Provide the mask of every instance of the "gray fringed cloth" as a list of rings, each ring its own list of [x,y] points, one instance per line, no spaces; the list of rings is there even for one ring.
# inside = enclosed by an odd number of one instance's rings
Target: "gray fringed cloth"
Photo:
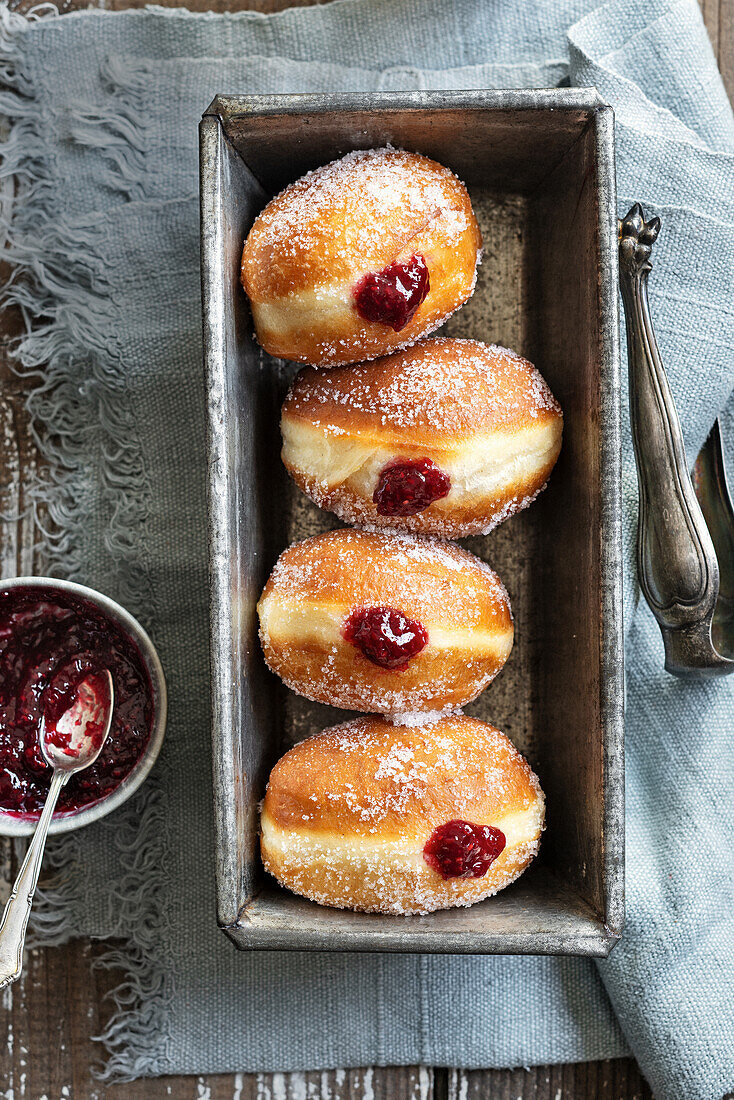
[[[198,267],[197,120],[216,92],[549,86],[561,81],[594,86],[616,110],[620,211],[637,199],[663,220],[653,290],[656,325],[692,458],[721,409],[733,440],[732,369],[734,282],[734,124],[695,0],[623,0],[595,10],[583,0],[482,0],[338,0],[329,5],[272,15],[194,16],[181,11],[86,12],[55,18],[46,6],[28,20],[0,5],[0,109],[8,119],[0,154],[5,255],[15,269],[4,300],[22,310],[26,328],[14,347],[18,368],[32,379],[29,408],[47,463],[33,494],[53,519],[44,547],[50,573],[82,580],[119,599],[151,629],[167,672],[171,698],[169,733],[156,773],[124,811],[51,847],[59,881],[43,905],[36,934],[58,944],[74,933],[125,940],[104,959],[128,972],[104,1037],[108,1080],[169,1072],[263,1071],[417,1062],[482,1067],[603,1058],[634,1051],[659,1098],[713,1100],[734,1086],[733,684],[683,684],[664,674],[658,631],[627,574],[628,920],[621,944],[599,965],[583,959],[235,953],[214,919],[212,808],[209,782],[204,423]],[[623,450],[628,553],[635,527],[635,477],[629,440]]]

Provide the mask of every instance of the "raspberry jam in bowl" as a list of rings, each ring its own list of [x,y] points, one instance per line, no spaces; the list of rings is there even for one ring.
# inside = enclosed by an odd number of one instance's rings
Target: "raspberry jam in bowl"
[[[123,803],[141,785],[155,762],[164,736],[166,717],[166,686],[159,658],[147,634],[136,620],[111,599],[80,584],[30,576],[0,583],[0,835],[28,835],[33,832],[48,792],[52,771],[41,753],[38,736],[42,716],[48,722],[69,707],[81,683],[108,669],[114,684],[114,702],[110,733],[96,762],[73,776],[62,789],[49,833],[64,833],[103,817]]]

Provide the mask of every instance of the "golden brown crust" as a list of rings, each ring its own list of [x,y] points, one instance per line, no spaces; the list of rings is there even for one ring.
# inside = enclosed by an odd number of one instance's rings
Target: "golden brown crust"
[[[472,294],[482,239],[466,188],[448,169],[419,154],[390,149],[354,152],[295,181],[269,203],[253,224],[242,251],[241,281],[251,303],[258,340],[271,354],[304,362],[327,365],[371,358],[410,344],[435,328]],[[361,319],[351,300],[354,287],[363,274],[380,271],[396,260],[406,260],[416,253],[423,256],[428,266],[431,289],[410,322],[399,331]]]
[[[434,649],[430,644],[410,661],[408,668],[398,671],[378,668],[345,641],[336,641],[328,647],[308,642],[276,642],[266,631],[261,631],[261,641],[266,662],[291,690],[308,699],[344,709],[387,714],[450,713],[472,701],[487,687],[504,665],[511,647],[511,630],[502,654],[471,657],[471,651],[460,647]]]
[[[488,632],[511,625],[509,601],[496,573],[476,556],[458,546],[449,543],[349,529],[341,529],[310,537],[287,548],[281,555],[264,589],[263,597],[278,589],[301,600],[354,607],[382,605],[395,606],[396,598],[404,614],[429,626],[434,623],[460,628],[471,627]]]
[[[439,824],[458,818],[483,823],[529,808],[538,798],[537,780],[527,763],[504,734],[489,724],[466,715],[447,716],[433,725],[411,727],[395,725],[380,717],[362,717],[330,728],[293,746],[272,769],[264,805],[272,822],[279,826],[366,837],[378,834],[383,839],[411,836],[425,837]]]
[[[284,419],[301,421],[376,442],[429,455],[433,448],[438,454],[480,434],[500,431],[510,433],[561,417],[561,409],[538,370],[528,360],[503,347],[472,340],[434,337],[376,361],[337,367],[326,372],[307,366],[296,375],[281,411]]]
[[[530,504],[543,489],[560,452],[563,422],[561,410],[541,375],[530,362],[506,349],[470,340],[433,338],[384,359],[325,371],[307,367],[296,376],[281,412],[282,460],[296,483],[314,502],[348,522],[450,538],[488,532],[504,520]],[[400,517],[379,515],[373,498],[382,470],[398,461],[429,459],[450,478],[450,492],[415,515]]]
[[[382,713],[447,711],[461,706],[478,695],[503,666],[512,646],[513,628],[508,596],[496,575],[486,564],[455,545],[403,536],[390,536],[346,529],[316,536],[287,549],[280,557],[258,604],[263,651],[268,665],[290,687],[305,697],[345,708]],[[365,607],[390,607],[421,623],[428,632],[428,644],[401,670],[383,669],[374,664],[343,636],[343,625],[353,610]]]
[[[328,488],[319,481],[287,463],[286,468],[299,488],[320,507],[332,512],[345,522],[356,525],[377,526],[392,531],[400,530],[419,535],[439,537],[443,539],[458,539],[478,534],[488,534],[502,522],[529,506],[545,487],[555,464],[557,453],[550,460],[534,469],[531,476],[517,478],[504,491],[485,494],[475,494],[461,502],[437,502],[420,513],[403,517],[387,517],[378,515],[370,494],[357,494],[347,483]],[[427,457],[425,450],[417,447],[415,457]],[[395,458],[406,457],[404,448]]]
[[[388,874],[370,861],[356,858],[351,862],[337,863],[331,859],[319,860],[311,856],[285,855],[274,848],[264,847],[262,856],[265,869],[292,892],[326,906],[357,911],[398,915],[423,914],[453,907],[470,906],[491,897],[515,881],[527,868],[537,853],[539,845],[537,841],[532,844],[515,846],[504,851],[482,878],[442,879],[432,871],[414,865],[391,867]]]
[[[261,850],[265,867],[287,887],[322,904],[378,912],[410,913],[471,904],[504,888],[524,870],[537,851],[544,818],[544,800],[536,776],[506,737],[492,726],[467,716],[457,716],[428,727],[393,726],[381,719],[360,718],[328,730],[293,747],[272,770],[263,806]],[[421,858],[424,845],[436,827],[457,819],[506,830],[506,847],[483,877],[444,879]]]

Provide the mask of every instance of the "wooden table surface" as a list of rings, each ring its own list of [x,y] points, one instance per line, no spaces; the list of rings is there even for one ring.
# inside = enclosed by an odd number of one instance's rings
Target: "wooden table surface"
[[[7,1045],[0,1047],[0,1097],[6,1100],[159,1100],[170,1096],[178,1100],[452,1100],[645,1100],[652,1095],[633,1059],[510,1070],[465,1071],[442,1067],[365,1068],[289,1074],[240,1074],[148,1079],[130,1084],[104,1087],[94,1080],[91,1068],[100,1061],[100,1048],[90,1037],[100,1032],[111,1009],[104,996],[124,975],[92,968],[101,946],[82,940],[62,948],[33,950],[29,955],[22,980],[2,993],[7,1025]],[[25,489],[33,479],[38,460],[23,407],[25,385],[10,373],[3,351],[8,335],[0,340],[0,514],[20,516],[18,522],[0,525],[0,567],[3,579],[43,569],[34,554],[33,518],[25,515]],[[700,0],[706,25],[729,93],[734,92],[734,0]],[[186,5],[196,10],[278,10],[292,5],[288,0],[194,0]],[[0,838],[0,891],[18,867],[19,844]],[[145,4],[146,0],[99,0],[97,6],[119,10]],[[84,0],[60,0],[64,12],[88,6]],[[21,11],[32,6],[33,0],[10,4]]]

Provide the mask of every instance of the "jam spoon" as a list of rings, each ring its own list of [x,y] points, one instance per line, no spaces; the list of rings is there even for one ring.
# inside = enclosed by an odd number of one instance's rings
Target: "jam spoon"
[[[60,792],[72,775],[90,766],[97,758],[109,734],[114,704],[113,678],[108,670],[90,675],[78,686],[72,704],[57,716],[46,711],[40,723],[39,742],[45,761],[54,769],[47,799],[0,923],[0,989],[17,980],[21,974],[25,936],[49,828]]]

